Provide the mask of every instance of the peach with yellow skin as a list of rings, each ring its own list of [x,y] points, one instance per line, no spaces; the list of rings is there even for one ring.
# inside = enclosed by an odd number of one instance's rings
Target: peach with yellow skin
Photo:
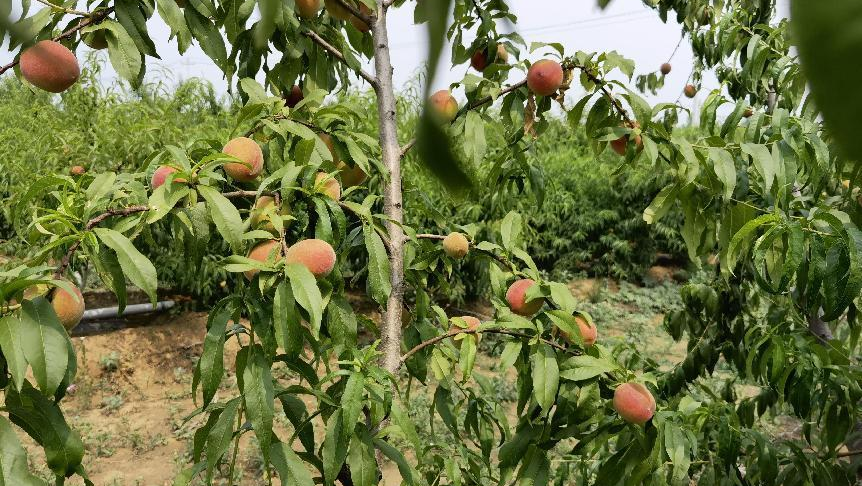
[[[431,109],[437,118],[446,123],[453,121],[456,117],[459,109],[457,100],[452,95],[450,91],[446,90],[441,90],[436,92],[431,96],[429,101]]]
[[[357,186],[361,184],[366,180],[367,176],[366,174],[358,164],[354,164],[352,167],[344,162],[339,162],[338,167],[343,185],[346,188]]]
[[[656,403],[654,398],[650,392],[646,387],[638,383],[630,382],[619,385],[615,391],[613,401],[613,407],[622,418],[627,422],[634,424],[643,425],[654,416],[656,409]]]
[[[82,293],[77,286],[70,284],[73,288],[71,293],[61,287],[56,288],[52,296],[51,303],[55,313],[59,321],[67,331],[70,331],[80,323],[84,313],[85,305]]]
[[[236,180],[242,182],[249,182],[254,180],[263,171],[263,154],[259,145],[252,139],[245,137],[238,137],[229,141],[222,150],[226,154],[235,157],[241,161],[241,163],[233,162],[226,163],[223,167],[227,175]]]
[[[318,172],[315,178],[315,186],[321,186],[320,191],[328,197],[336,201],[340,200],[341,194],[341,186],[337,180],[324,172]]]
[[[461,259],[467,255],[469,251],[469,242],[464,234],[457,232],[453,232],[445,237],[442,244],[444,252],[448,257],[455,259]]]

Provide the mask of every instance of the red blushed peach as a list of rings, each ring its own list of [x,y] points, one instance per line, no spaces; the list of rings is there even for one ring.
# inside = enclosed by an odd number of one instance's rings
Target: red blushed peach
[[[273,260],[278,261],[283,258],[281,245],[279,241],[271,240],[257,244],[248,254],[248,258],[260,262],[267,262]],[[244,272],[245,277],[250,280],[260,272],[256,269],[252,269]]]
[[[538,312],[542,307],[544,303],[544,299],[535,299],[531,301],[526,301],[526,294],[529,288],[537,283],[531,279],[522,279],[514,282],[508,289],[506,295],[506,299],[509,306],[513,313],[524,316],[531,316]]]
[[[298,263],[303,265],[316,277],[326,277],[333,269],[337,258],[333,248],[328,242],[317,239],[301,240],[288,249],[285,258],[286,263]]]
[[[652,418],[656,410],[656,403],[654,398],[648,389],[641,384],[629,382],[618,386],[615,391],[613,401],[613,407],[624,420],[630,423],[642,425]]]
[[[294,108],[304,99],[304,95],[302,90],[299,85],[294,85],[291,89],[286,99],[286,105],[290,108]]]
[[[441,90],[436,92],[431,96],[429,101],[432,112],[440,120],[447,123],[453,121],[456,117],[459,109],[457,100],[452,96],[450,91],[446,90]]]
[[[691,99],[695,97],[697,93],[697,91],[696,87],[690,84],[687,84],[684,88],[684,93],[686,97]]]
[[[322,184],[320,191],[321,192],[330,198],[336,201],[340,200],[341,194],[341,187],[339,183],[336,179],[331,177],[326,172],[318,172],[315,179],[315,185]]]
[[[474,331],[480,327],[481,322],[478,318],[471,316],[459,316],[467,325],[467,330]],[[452,332],[458,332],[464,329],[458,326],[452,326]],[[455,341],[456,346],[460,349],[463,338]],[[475,333],[476,340],[477,344],[481,339],[481,334]]]
[[[618,154],[622,156],[626,154],[628,144],[630,137],[628,134],[610,142],[611,148]],[[643,146],[642,139],[640,135],[636,135],[634,140],[635,140],[636,151],[639,152],[642,150]]]
[[[660,68],[660,72],[664,75],[668,75],[671,71],[672,67],[670,63],[663,63]]]
[[[491,63],[490,57],[484,48],[475,52],[471,58],[471,66],[475,69],[480,72],[484,71]],[[495,63],[504,64],[508,62],[508,53],[503,44],[497,44]]]
[[[52,306],[61,324],[67,331],[71,331],[81,320],[84,314],[85,306],[83,296],[78,286],[72,285],[72,291],[71,293],[61,287],[57,287],[54,292],[51,300]]]
[[[177,169],[173,167],[167,166],[159,166],[154,172],[151,181],[151,188],[154,190],[164,184],[169,174],[176,173]],[[172,182],[179,183],[183,183],[188,182],[183,178],[175,178]]]
[[[77,60],[70,50],[58,42],[47,40],[43,40],[31,47],[24,50],[20,57],[19,64],[22,75],[29,82],[40,89],[54,93],[63,92],[73,85],[80,78],[80,68]]]
[[[532,65],[528,71],[527,78],[527,84],[530,90],[535,94],[541,96],[549,96],[556,92],[562,84],[563,80],[563,73],[561,65],[556,61],[544,59],[539,61]]]
[[[300,18],[311,19],[316,18],[323,7],[323,3],[322,0],[295,0],[295,9]]]

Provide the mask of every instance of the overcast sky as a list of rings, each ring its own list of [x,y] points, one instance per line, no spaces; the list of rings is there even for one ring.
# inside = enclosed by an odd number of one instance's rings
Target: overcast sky
[[[527,42],[561,42],[569,53],[577,51],[606,51],[615,50],[636,62],[636,73],[645,73],[656,69],[671,56],[680,39],[681,29],[673,20],[663,24],[654,11],[643,6],[640,0],[614,0],[606,10],[598,9],[596,0],[509,0],[509,5],[518,18],[516,29]],[[156,14],[147,25],[163,61],[148,59],[148,75],[150,79],[170,75],[173,82],[193,77],[208,79],[220,93],[226,92],[227,85],[221,73],[196,45],[181,56],[174,41],[168,41],[169,29]],[[392,10],[389,17],[390,38],[396,86],[400,87],[415,76],[427,55],[424,26],[413,26],[413,2],[402,8]],[[683,42],[672,59],[673,71],[667,78],[665,88],[651,102],[677,100],[690,74],[692,66],[692,52],[687,42]],[[452,69],[441,69],[433,83],[433,88],[441,88],[462,78],[469,68],[466,64]],[[103,81],[107,84],[117,83],[116,76],[109,68]],[[0,65],[8,62],[13,55],[4,50],[0,54]],[[714,77],[706,76],[704,85],[711,88],[717,86]],[[448,48],[446,49],[440,66],[449,66]],[[787,13],[786,0],[780,0],[780,13]],[[534,61],[540,56],[538,52],[532,55],[527,53],[521,54]],[[78,54],[81,58],[87,47],[81,46]],[[512,74],[514,80],[521,79],[521,73]],[[694,103],[684,99],[683,103]]]

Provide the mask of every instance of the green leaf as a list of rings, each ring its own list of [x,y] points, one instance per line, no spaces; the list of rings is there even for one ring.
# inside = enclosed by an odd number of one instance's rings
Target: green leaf
[[[351,435],[354,429],[359,420],[363,404],[365,382],[365,378],[362,373],[355,372],[350,375],[344,388],[341,400],[343,427],[344,434]]]
[[[297,303],[309,313],[309,323],[312,334],[316,339],[318,338],[322,320],[323,304],[323,299],[314,276],[304,265],[296,263],[292,263],[285,266],[285,271],[287,276],[290,281],[293,295]]]
[[[22,301],[19,331],[23,353],[32,370],[38,386],[47,397],[53,395],[65,377],[68,364],[68,335],[58,320],[50,303],[42,296],[35,299]]]
[[[347,461],[354,486],[377,486],[377,465],[373,445],[366,440],[361,439],[358,437],[351,441],[348,454]]]
[[[347,456],[349,443],[349,434],[343,434],[342,408],[337,410],[326,422],[326,434],[324,440],[322,451],[323,473],[324,485],[328,486],[332,486]]]
[[[246,413],[252,425],[263,455],[264,464],[268,464],[270,459],[270,448],[272,437],[272,431],[274,415],[274,400],[273,379],[271,373],[271,364],[267,361],[263,349],[259,344],[251,348],[250,356],[243,370],[242,391],[246,407]]]
[[[0,349],[2,353],[16,389],[20,390],[23,386],[25,374],[27,370],[27,364],[21,342],[21,322],[16,318],[12,316],[5,316],[0,321]]]
[[[237,421],[236,414],[240,404],[239,397],[229,401],[222,410],[217,420],[210,430],[207,436],[206,446],[207,468],[207,482],[211,481],[214,468],[218,463],[220,459],[227,451],[234,433],[235,426]]]
[[[290,284],[286,281],[281,281],[277,287],[275,292],[273,304],[273,320],[276,343],[290,356],[296,356],[302,351],[302,329],[301,318],[296,308],[296,304]]]
[[[369,256],[368,261],[368,274],[367,285],[370,296],[380,305],[385,306],[392,289],[390,280],[391,276],[388,256],[383,241],[371,225],[364,225],[363,229],[365,245]]]
[[[146,293],[150,298],[151,303],[155,305],[157,301],[157,289],[158,285],[157,274],[154,266],[150,260],[136,249],[130,240],[122,234],[109,228],[93,228],[100,241],[115,252],[124,273],[132,283]]]
[[[560,373],[560,378],[572,381],[584,381],[609,372],[613,371],[618,368],[614,363],[604,359],[597,358],[587,355],[576,356],[566,361],[566,369]]]
[[[522,235],[523,221],[522,215],[515,211],[510,211],[502,220],[500,229],[503,247],[511,251],[511,250],[520,246],[522,242],[521,233]]]
[[[113,185],[116,180],[116,174],[112,172],[105,172],[97,175],[90,184],[85,192],[88,201],[93,202],[108,194],[113,189]]]
[[[207,202],[209,213],[216,227],[219,232],[235,253],[240,253],[242,249],[243,222],[238,210],[230,201],[214,188],[202,185],[198,187],[198,191]]]
[[[10,423],[5,417],[0,416],[0,485],[9,486],[47,486],[45,482],[30,474],[28,467],[28,461],[26,453]]]
[[[756,170],[760,175],[764,182],[764,194],[769,194],[776,179],[778,168],[778,162],[773,156],[768,147],[764,145],[747,143],[743,143],[740,147],[743,152],[751,156]]]
[[[542,408],[547,413],[555,402],[559,381],[559,371],[555,353],[549,345],[539,342],[531,356],[532,377],[533,385],[533,395],[537,402]]]
[[[100,24],[106,31],[106,38],[108,45],[108,54],[111,64],[120,76],[130,82],[134,87],[140,84],[145,66],[143,60],[143,56],[139,51],[134,41],[127,31],[117,22],[107,19]]]
[[[277,441],[273,441],[271,448],[272,463],[278,472],[282,485],[309,486],[314,486],[314,481],[308,469],[298,455],[287,445]]]
[[[157,0],[158,13],[171,30],[170,38],[177,38],[179,54],[183,54],[189,48],[192,42],[192,37],[184,18],[182,9],[177,4],[175,0]]]
[[[831,133],[835,136],[841,148],[848,158],[862,161],[862,146],[858,142],[859,134],[862,129],[862,121],[858,115],[862,110],[862,95],[856,87],[862,85],[862,65],[847,60],[854,59],[862,49],[862,3],[854,0],[837,0],[821,1],[791,0],[792,27],[802,66],[813,96]]]
[[[712,160],[715,173],[718,178],[722,183],[724,187],[724,195],[725,199],[730,199],[735,189],[737,180],[737,174],[736,169],[732,155],[727,150],[716,148],[710,149],[710,159]]]
[[[232,310],[230,306],[224,305],[212,310],[208,316],[207,330],[199,363],[200,374],[202,382],[203,400],[202,408],[206,408],[214,398],[224,374],[224,354],[225,335],[227,324],[232,316]]]
[[[79,435],[68,426],[58,405],[35,389],[27,382],[20,393],[12,389],[7,389],[5,402],[9,415],[10,420],[28,433],[44,450],[47,466],[58,476],[69,476],[80,468],[84,453],[83,443]]]
[[[663,188],[644,211],[643,216],[643,220],[648,224],[653,224],[663,217],[670,209],[676,200],[679,189],[679,185],[673,184]]]
[[[397,449],[387,442],[381,439],[374,439],[374,445],[385,456],[396,464],[404,482],[408,485],[414,484],[413,475],[413,469],[407,462],[403,454]]]

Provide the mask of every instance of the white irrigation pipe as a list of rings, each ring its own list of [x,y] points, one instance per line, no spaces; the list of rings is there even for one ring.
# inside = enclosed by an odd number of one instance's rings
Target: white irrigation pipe
[[[177,304],[173,300],[157,302],[155,306],[148,303],[127,305],[121,314],[117,306],[89,310],[85,310],[82,320],[92,320],[148,313],[153,312],[161,312],[172,308]]]

